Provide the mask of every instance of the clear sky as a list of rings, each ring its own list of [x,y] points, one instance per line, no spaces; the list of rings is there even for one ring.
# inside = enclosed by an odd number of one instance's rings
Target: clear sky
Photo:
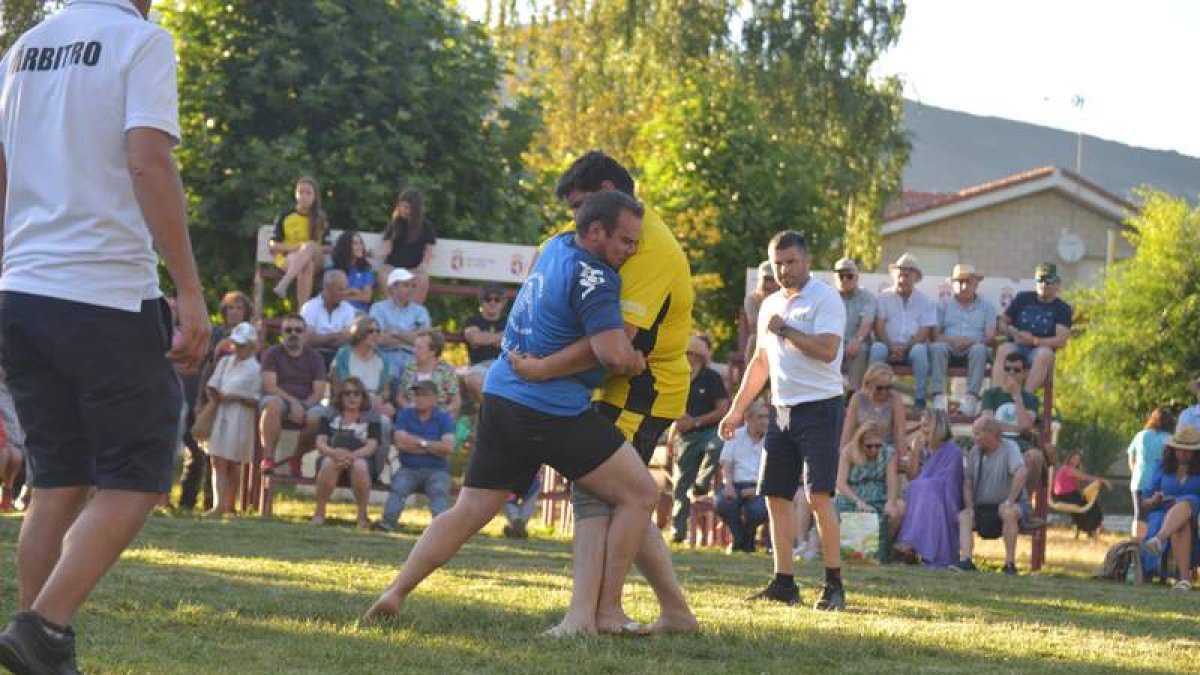
[[[906,96],[930,105],[972,113],[1013,119],[1091,135],[1142,147],[1173,150],[1200,158],[1200,57],[1195,46],[1200,39],[1200,0],[910,0],[900,42],[877,64],[879,74],[899,74],[906,83]],[[458,0],[469,15],[480,17],[485,0]],[[1072,104],[1076,96],[1084,100],[1081,108]]]

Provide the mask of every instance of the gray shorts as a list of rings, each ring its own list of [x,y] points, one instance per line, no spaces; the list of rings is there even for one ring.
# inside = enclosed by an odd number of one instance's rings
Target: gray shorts
[[[486,377],[488,370],[495,361],[494,359],[484,361],[471,365],[468,369],[466,374],[469,376],[478,376],[481,380]]]
[[[632,429],[631,444],[648,465],[661,436],[674,421],[647,415],[631,415],[630,419],[636,419],[636,428]],[[573,483],[571,487],[571,500],[575,521],[590,518],[611,516],[614,508],[591,492]],[[596,411],[617,425],[628,438],[628,431],[623,428],[620,419],[622,410],[605,402],[596,402],[593,407]]]

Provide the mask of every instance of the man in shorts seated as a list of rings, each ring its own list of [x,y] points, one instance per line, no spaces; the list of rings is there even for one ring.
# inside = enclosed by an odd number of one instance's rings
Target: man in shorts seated
[[[635,199],[618,192],[602,192],[591,196],[575,214],[576,231],[551,238],[520,290],[506,326],[501,358],[488,370],[477,438],[458,501],[450,510],[437,517],[418,541],[396,578],[367,611],[362,620],[369,623],[396,615],[407,596],[501,510],[510,492],[524,492],[543,463],[595,493],[614,508],[606,544],[603,583],[597,603],[619,596],[629,567],[645,534],[646,524],[658,500],[658,488],[635,450],[613,424],[591,409],[591,393],[608,371],[635,374],[645,369],[645,360],[627,338],[620,309],[620,282],[616,271],[635,251],[641,234],[643,208]],[[568,347],[586,335],[603,367],[576,376],[533,383],[517,377],[507,360],[513,351],[542,357]],[[594,604],[588,622],[576,627],[576,632],[596,632]]]
[[[304,344],[306,325],[304,319],[296,314],[288,314],[282,322],[283,343],[270,348],[262,355],[263,397],[260,403],[259,427],[260,439],[264,453],[264,468],[272,468],[277,463],[302,454],[299,448],[312,448],[324,409],[320,404],[326,392],[328,377],[323,359],[317,352]],[[279,438],[283,429],[300,430],[300,437],[295,450],[279,451]],[[299,474],[299,462],[293,462],[292,473]]]
[[[1030,503],[1025,487],[1027,471],[1022,454],[1016,443],[1002,436],[1000,425],[994,418],[980,417],[973,425],[975,444],[967,455],[963,491],[964,508],[959,517],[960,545],[960,560],[951,568],[960,571],[977,571],[972,559],[974,531],[983,539],[1003,538],[1005,549],[1004,575],[1016,576],[1015,553],[1021,522],[1032,514]]]

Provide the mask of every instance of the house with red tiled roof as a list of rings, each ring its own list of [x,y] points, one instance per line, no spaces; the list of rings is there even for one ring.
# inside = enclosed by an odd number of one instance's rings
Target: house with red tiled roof
[[[1018,279],[1031,277],[1036,264],[1043,261],[1055,262],[1066,285],[1094,285],[1100,281],[1107,261],[1130,257],[1134,250],[1124,236],[1124,221],[1137,210],[1135,205],[1076,174],[1055,166],[1046,166],[949,193],[907,192],[886,210],[882,230],[882,259],[885,264],[908,251],[917,257],[927,277],[946,277],[956,263],[972,263],[984,276]]]

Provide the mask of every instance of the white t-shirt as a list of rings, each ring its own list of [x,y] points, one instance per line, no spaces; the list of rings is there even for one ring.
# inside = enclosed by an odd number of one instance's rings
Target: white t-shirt
[[[757,345],[767,353],[773,404],[789,406],[843,396],[841,365],[843,355],[841,338],[845,322],[845,307],[837,291],[819,279],[811,277],[798,294],[787,299],[782,289],[764,299],[758,316]],[[828,363],[806,356],[792,343],[768,331],[766,326],[774,315],[782,315],[789,327],[808,335],[832,334],[838,337],[838,352],[833,361]]]
[[[724,443],[719,459],[720,464],[728,462],[732,464],[732,476],[726,476],[726,480],[731,480],[735,483],[753,483],[758,482],[765,436],[755,441],[750,438],[745,426],[736,429],[733,438]]]
[[[914,288],[907,300],[899,295],[894,287],[884,290],[877,298],[877,315],[883,318],[888,339],[893,342],[901,343],[909,341],[921,328],[938,326],[937,308],[933,301],[919,290]]]
[[[169,33],[143,19],[129,0],[69,0],[65,9],[20,37],[0,64],[0,139],[7,165],[3,271],[0,288],[136,312],[143,300],[159,297],[156,254],[128,172],[125,139],[128,129],[152,127],[179,139],[175,54]]]
[[[344,300],[331,312],[326,309],[323,297],[319,294],[309,300],[301,307],[300,314],[304,319],[309,330],[318,335],[338,333],[347,329],[353,324],[356,316],[356,311],[350,303]]]

